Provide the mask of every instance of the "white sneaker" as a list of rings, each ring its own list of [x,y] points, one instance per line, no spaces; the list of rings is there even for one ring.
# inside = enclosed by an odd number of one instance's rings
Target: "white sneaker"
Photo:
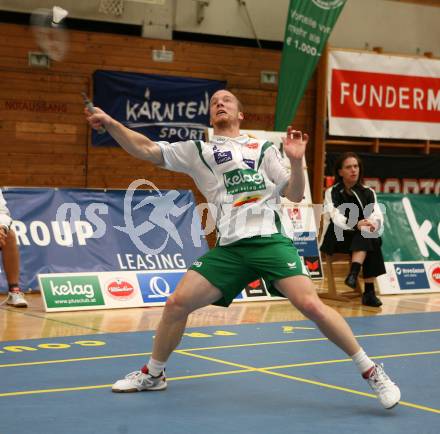
[[[369,375],[366,379],[372,389],[376,395],[381,404],[387,409],[391,409],[399,403],[401,397],[401,393],[399,388],[388,376],[385,372],[382,365],[376,364]]]
[[[145,365],[142,370],[133,372],[128,374],[125,378],[117,381],[112,387],[112,392],[120,393],[123,392],[154,391],[166,390],[167,386],[166,378],[163,371],[158,377],[154,377],[148,373],[148,369]]]
[[[26,300],[22,291],[18,288],[13,288],[8,292],[8,297],[6,301],[6,304],[14,307],[20,307],[24,308],[29,306]]]

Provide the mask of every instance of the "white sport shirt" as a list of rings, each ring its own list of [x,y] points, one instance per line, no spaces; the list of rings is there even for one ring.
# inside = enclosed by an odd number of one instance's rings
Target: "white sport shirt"
[[[0,226],[5,227],[9,229],[10,226],[12,221],[9,211],[6,205],[6,202],[0,189]]]
[[[281,232],[288,236],[292,235],[292,226],[289,218],[280,211],[280,194],[288,182],[290,175],[288,170],[283,165],[280,153],[272,143],[254,139],[245,134],[235,138],[213,136],[210,142],[196,141],[192,140],[172,143],[164,142],[157,142],[163,153],[164,163],[163,167],[169,170],[185,173],[192,177],[199,189],[214,209],[211,211],[216,222],[219,245],[226,245],[244,238],[268,235]]]

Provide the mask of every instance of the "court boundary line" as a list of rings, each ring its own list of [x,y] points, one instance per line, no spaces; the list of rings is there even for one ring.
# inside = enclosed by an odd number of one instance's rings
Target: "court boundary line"
[[[109,359],[116,358],[148,356],[152,352],[143,352],[141,353],[134,353],[110,355],[73,358],[52,360],[48,360],[28,362],[10,363],[0,364],[0,368],[18,367],[49,364],[66,363]],[[328,341],[328,338],[324,337],[320,337],[318,338],[312,338],[294,339],[282,341],[275,341],[257,342],[242,344],[235,344],[205,347],[183,348],[175,351],[203,351],[221,349],[237,348],[284,344],[324,341]],[[440,332],[440,328],[430,329],[414,330],[394,332],[389,332],[370,334],[355,335],[356,338],[377,337],[384,337],[400,335],[423,333],[429,333]]]
[[[113,384],[102,384],[104,385],[81,386],[60,388],[46,389],[39,389],[33,390],[12,392],[8,392],[0,393],[0,397],[8,397],[30,395],[44,394],[48,393],[67,392],[76,391],[91,390],[107,388],[111,388]],[[180,381],[184,380],[202,378],[219,376],[239,373],[254,372],[250,369],[238,369],[240,370],[223,371],[201,374],[196,374],[188,376],[183,376],[168,378],[167,376],[167,381]]]
[[[377,399],[376,395],[371,393],[363,392],[357,390],[334,385],[304,378],[276,372],[273,372],[267,368],[257,368],[250,366],[227,361],[220,359],[199,355],[201,354],[192,354],[187,351],[179,351],[179,353],[189,356],[231,366],[235,366],[244,369],[252,369],[257,372],[288,379],[295,381],[335,390],[349,393],[371,398]],[[399,405],[437,414],[440,414],[440,409],[434,408],[405,401],[399,401]]]
[[[170,381],[175,381],[219,376],[226,375],[231,375],[252,372],[262,373],[268,375],[279,377],[299,382],[357,395],[374,399],[378,398],[373,394],[331,384],[308,379],[303,377],[299,377],[278,372],[273,372],[274,369],[282,369],[282,367],[264,367],[260,368],[228,361],[198,354],[193,354],[188,351],[182,350],[174,351],[179,354],[229,366],[240,368],[241,369],[230,371],[222,371],[218,372],[176,377],[167,379]],[[93,390],[107,388],[111,388],[111,384],[103,385],[81,386],[76,387],[64,388],[45,389],[13,392],[0,393],[0,397],[8,397],[63,392]],[[400,401],[399,405],[437,414],[440,414],[440,409],[438,409],[405,401]],[[340,361],[347,361],[351,359],[343,359]],[[392,357],[390,354],[384,357]],[[405,355],[397,355],[399,357]],[[440,354],[440,351],[435,352]]]

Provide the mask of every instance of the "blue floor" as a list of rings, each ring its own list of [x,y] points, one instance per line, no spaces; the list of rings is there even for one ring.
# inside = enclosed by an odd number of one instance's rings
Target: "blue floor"
[[[149,433],[168,434],[181,433],[208,434],[337,433],[438,434],[440,430],[440,313],[415,314],[354,318],[348,320],[367,353],[385,366],[387,371],[402,389],[402,404],[390,411],[382,409],[352,364],[340,350],[326,340],[311,322],[305,321],[189,329],[178,350],[172,357],[168,365],[169,386],[167,391],[152,393],[116,394],[110,393],[110,384],[127,373],[137,369],[147,360],[154,332],[123,333],[5,342],[0,343],[0,434],[104,433],[108,434]]]

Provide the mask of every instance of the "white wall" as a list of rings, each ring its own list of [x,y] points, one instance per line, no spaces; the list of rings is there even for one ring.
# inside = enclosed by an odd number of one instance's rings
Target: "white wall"
[[[335,47],[364,49],[367,43],[369,47],[378,46],[383,47],[385,52],[416,54],[418,48],[421,53],[428,51],[433,52],[435,56],[440,57],[440,7],[421,6],[413,4],[396,2],[387,0],[348,0],[330,37],[330,44]]]
[[[143,25],[145,22],[144,35],[154,37],[155,29],[159,29],[157,37],[161,37],[160,27],[168,23],[174,30],[208,34],[249,38],[253,38],[254,34],[245,10],[237,0],[209,0],[209,6],[204,8],[204,19],[201,24],[197,24],[196,0],[125,0],[124,16],[120,17],[112,17],[98,12],[99,0],[0,0],[0,9],[27,12],[39,7],[47,7],[54,3],[69,10],[71,17]],[[386,52],[416,54],[418,48],[421,52],[430,51],[440,58],[440,7],[423,6],[387,0],[348,0],[330,38],[330,44],[335,47],[364,49],[365,47],[382,46]],[[246,0],[249,13],[259,39],[279,41],[283,40],[285,24],[289,0]],[[145,31],[149,20],[158,26],[151,26],[150,32]],[[164,12],[166,8],[174,13]]]
[[[418,49],[422,53],[428,50],[440,57],[440,7],[423,6],[386,0],[348,0],[330,37],[330,45],[337,47],[361,49],[368,47],[380,46],[389,52],[416,54]],[[205,20],[198,26],[195,17],[195,0],[177,0],[175,30],[249,38],[254,38],[248,18],[243,8],[239,6],[237,0],[211,0],[209,6],[205,8]],[[246,0],[247,6],[259,39],[283,41],[289,0]]]
[[[88,19],[102,21],[112,21],[130,24],[141,24],[143,20],[143,10],[145,6],[139,3],[125,2],[124,11],[124,15],[120,17],[114,17],[98,12],[99,4],[99,0],[12,0],[0,0],[0,9],[21,12],[31,12],[36,9],[41,8],[50,8],[54,5],[67,9],[70,17],[84,19]]]
[[[195,17],[196,1],[192,0],[177,0],[177,12],[176,16],[175,29],[179,31],[196,32],[206,34],[212,34],[248,38],[254,38],[254,34],[245,9],[237,0],[210,0],[210,5],[204,8],[205,17],[202,23],[198,26]],[[246,0],[247,8],[258,38],[264,40],[283,41],[289,0]]]

